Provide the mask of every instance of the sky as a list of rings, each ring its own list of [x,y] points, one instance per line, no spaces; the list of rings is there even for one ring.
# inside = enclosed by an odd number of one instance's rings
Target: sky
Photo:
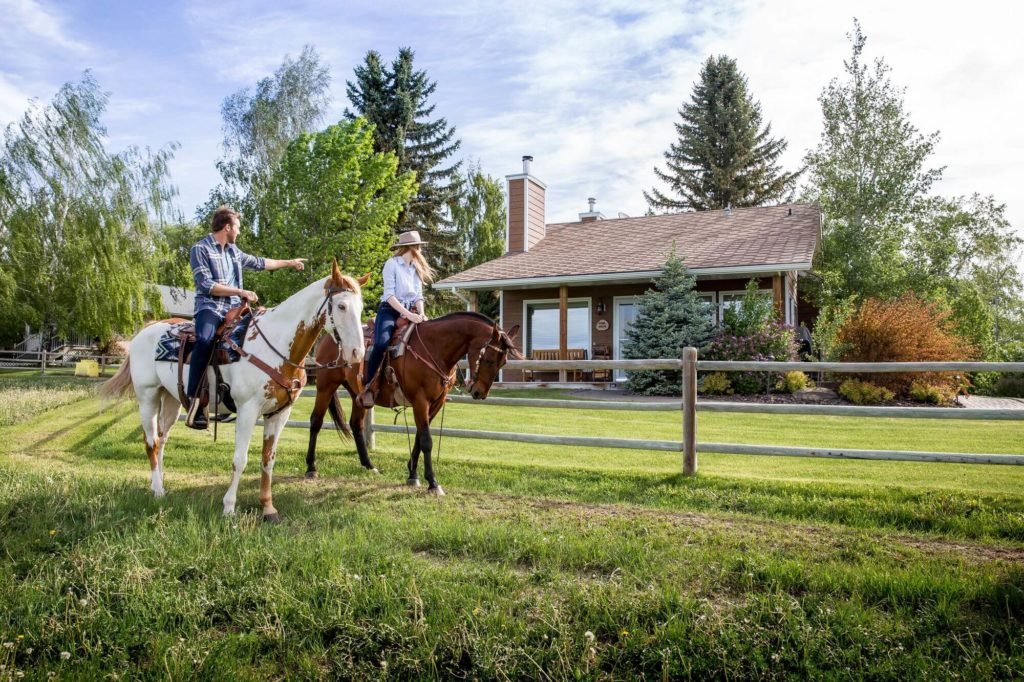
[[[934,192],[947,196],[990,194],[1005,205],[1012,224],[1024,237],[1024,200],[1019,165],[1024,156],[1024,43],[1019,34],[1024,5],[1004,0],[827,3],[820,0],[735,0],[720,2],[637,0],[544,1],[450,0],[443,2],[303,0],[292,2],[199,0],[74,2],[0,0],[0,127],[18,119],[32,98],[48,102],[63,83],[76,80],[89,68],[111,99],[105,120],[112,152],[131,145],[156,149],[179,143],[171,168],[181,210],[190,218],[219,180],[215,164],[222,155],[221,104],[224,98],[272,74],[287,54],[296,58],[306,44],[314,46],[330,69],[332,102],[325,124],[338,120],[347,106],[345,82],[371,49],[389,61],[406,45],[415,51],[415,64],[438,84],[432,100],[463,142],[457,154],[496,178],[521,172],[523,155],[533,155],[532,173],[547,185],[547,222],[576,221],[592,196],[606,218],[645,213],[643,191],[658,184],[653,171],[676,136],[673,126],[707,56],[724,54],[735,58],[775,135],[789,142],[781,164],[795,170],[822,134],[819,94],[831,79],[842,75],[855,15],[867,36],[866,58],[885,58],[895,84],[904,88],[909,119],[924,133],[942,133],[930,165],[946,169]]]

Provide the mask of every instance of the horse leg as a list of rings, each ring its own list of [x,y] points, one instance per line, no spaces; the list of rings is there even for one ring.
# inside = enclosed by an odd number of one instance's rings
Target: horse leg
[[[163,481],[164,477],[164,454],[167,441],[170,432],[177,420],[180,408],[180,402],[164,389],[161,393],[161,404],[158,422],[159,449],[158,449],[156,474],[153,478],[158,480],[160,492],[157,497],[164,495]]]
[[[418,461],[421,451],[419,428],[417,428],[417,433],[414,441],[412,450],[407,464],[408,474],[407,485],[414,486],[419,486],[420,482],[417,471],[418,467]]]
[[[160,460],[161,440],[158,419],[160,408],[160,387],[148,388],[138,393],[138,401],[140,409],[140,418],[143,431],[145,447],[151,468],[151,490],[156,498],[162,497],[165,493],[162,483],[162,474],[160,468]]]
[[[366,469],[379,473],[378,469],[374,466],[369,456],[365,436],[365,420],[370,408],[363,407],[356,398],[362,391],[361,381],[357,382],[355,386],[346,381],[344,385],[352,398],[352,409],[349,424],[359,457],[361,465]]]
[[[310,419],[309,439],[306,459],[307,469],[305,478],[317,478],[318,474],[316,466],[316,447],[318,436],[323,424],[325,414],[337,388],[336,384],[332,386],[328,383],[322,384],[318,381],[317,386],[316,401]]]
[[[291,410],[287,409],[265,420],[262,455],[260,501],[263,507],[263,521],[271,523],[280,523],[280,517],[272,501],[272,475],[276,457],[276,449],[280,434],[287,420]]]
[[[417,438],[418,448],[422,450],[424,458],[424,475],[428,483],[428,492],[437,496],[445,496],[444,490],[437,483],[432,466],[432,437],[430,433],[430,423],[435,411],[431,410],[425,399],[419,399],[415,404],[414,411],[417,427]]]
[[[240,480],[247,463],[249,445],[260,411],[263,400],[262,395],[258,399],[250,401],[239,407],[238,416],[236,422],[236,430],[235,449],[232,466],[232,479],[223,501],[225,515],[232,515],[235,511],[237,492]]]

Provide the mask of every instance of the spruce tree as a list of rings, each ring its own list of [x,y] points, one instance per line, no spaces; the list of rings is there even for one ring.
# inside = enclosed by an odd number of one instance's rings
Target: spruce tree
[[[637,316],[633,324],[627,331],[627,339],[623,349],[623,357],[630,359],[680,358],[684,346],[701,348],[712,339],[713,329],[709,304],[698,297],[695,292],[696,277],[687,273],[683,262],[677,255],[674,245],[662,273],[655,281],[655,288],[647,291],[640,299]],[[629,371],[626,386],[629,392],[646,395],[680,395],[681,389],[682,371],[660,370]]]
[[[644,194],[651,208],[662,211],[703,210],[762,205],[785,200],[791,193],[799,173],[784,173],[777,162],[787,146],[785,139],[772,137],[770,124],[762,125],[761,106],[748,94],[746,77],[738,70],[735,59],[724,56],[708,58],[693,89],[692,99],[678,111],[682,120],[674,125],[680,138],[664,153],[667,170],[654,169],[656,176],[670,187],[666,194],[656,188]]]
[[[350,119],[362,116],[375,126],[375,151],[395,153],[399,161],[398,174],[413,170],[420,187],[399,218],[396,231],[418,230],[430,246],[425,253],[441,278],[462,269],[464,258],[456,233],[448,219],[449,207],[458,200],[458,183],[454,181],[462,162],[446,165],[446,161],[462,144],[455,136],[455,130],[444,117],[430,120],[436,106],[428,101],[436,89],[436,82],[429,80],[425,71],[413,68],[414,51],[403,47],[389,69],[376,51],[368,52],[363,64],[355,68],[355,80],[347,82],[347,94],[353,108],[344,113]]]

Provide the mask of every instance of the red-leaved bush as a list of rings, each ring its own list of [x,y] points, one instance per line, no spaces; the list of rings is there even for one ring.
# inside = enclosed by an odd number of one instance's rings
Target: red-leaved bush
[[[838,339],[846,347],[840,358],[845,362],[915,362],[962,361],[974,359],[978,353],[975,348],[952,332],[949,322],[949,311],[919,298],[914,293],[909,293],[894,301],[866,300],[856,312],[848,318],[839,330]],[[855,375],[860,379],[889,389],[899,396],[909,396],[911,384],[916,380],[928,384],[945,387],[954,395],[964,391],[968,383],[962,373],[948,372],[898,374],[884,373]]]

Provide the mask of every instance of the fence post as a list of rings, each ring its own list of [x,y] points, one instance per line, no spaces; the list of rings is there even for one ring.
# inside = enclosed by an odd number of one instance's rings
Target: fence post
[[[685,347],[682,354],[682,418],[683,440],[683,475],[695,475],[697,471],[696,440],[696,427],[697,349],[692,347]]]
[[[100,359],[100,375],[101,377],[105,376],[107,356],[101,354]]]
[[[372,407],[368,409],[364,422],[364,436],[366,445],[368,450],[375,450],[374,411]]]
[[[41,351],[41,373],[44,374],[46,373],[46,366],[47,352],[44,346]]]

